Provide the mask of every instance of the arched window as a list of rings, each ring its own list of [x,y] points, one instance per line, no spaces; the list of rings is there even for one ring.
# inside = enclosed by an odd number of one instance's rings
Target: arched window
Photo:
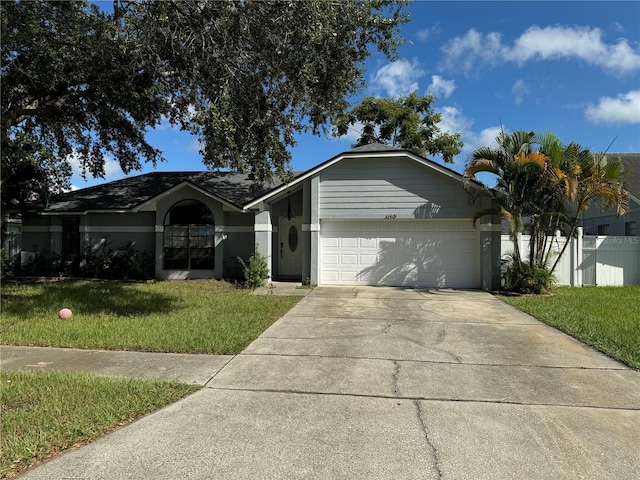
[[[186,200],[177,203],[170,209],[165,218],[164,225],[164,269],[190,270],[203,269],[214,269],[215,225],[213,214],[207,206],[200,202],[193,200]]]

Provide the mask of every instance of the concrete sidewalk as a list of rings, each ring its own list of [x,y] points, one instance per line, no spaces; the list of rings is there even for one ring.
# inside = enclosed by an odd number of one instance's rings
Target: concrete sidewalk
[[[193,384],[204,385],[214,377],[234,356],[222,355],[155,353],[119,351],[87,350],[65,348],[4,346],[0,347],[0,368],[7,370],[25,369],[30,370],[43,369],[93,373],[108,376],[127,376],[149,378]]]
[[[339,479],[550,479],[640,479],[640,374],[482,292],[380,288],[339,288],[317,287],[239,355],[206,365],[202,373],[189,377],[197,384],[212,373],[203,390],[77,450],[69,452],[27,471],[22,478],[145,479],[197,478],[252,479],[298,478]],[[150,361],[166,366],[181,359]],[[131,374],[140,360],[128,360]]]

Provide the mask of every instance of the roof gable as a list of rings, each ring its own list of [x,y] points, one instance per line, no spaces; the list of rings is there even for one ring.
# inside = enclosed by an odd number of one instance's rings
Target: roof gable
[[[306,179],[316,175],[327,168],[344,159],[353,158],[366,158],[374,155],[380,158],[390,158],[399,157],[408,158],[422,165],[457,181],[462,182],[463,176],[459,173],[449,168],[443,166],[433,161],[420,156],[410,151],[376,143],[355,148],[342,153],[317,166],[310,169],[297,176],[292,182],[287,183],[275,188],[261,197],[258,197],[244,207],[251,208],[268,199],[298,184]]]

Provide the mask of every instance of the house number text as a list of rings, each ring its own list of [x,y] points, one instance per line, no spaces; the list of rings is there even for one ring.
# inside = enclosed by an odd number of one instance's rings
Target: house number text
[[[397,215],[395,214],[389,214],[385,216],[385,219],[396,219],[397,217]]]

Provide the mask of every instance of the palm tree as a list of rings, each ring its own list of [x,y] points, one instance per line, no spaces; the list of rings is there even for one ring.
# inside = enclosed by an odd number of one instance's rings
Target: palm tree
[[[604,154],[596,154],[577,144],[571,143],[564,148],[562,158],[552,161],[550,170],[552,181],[560,187],[566,201],[571,206],[573,213],[568,222],[568,238],[572,238],[577,230],[581,214],[590,207],[592,201],[596,201],[605,210],[615,208],[618,216],[624,214],[628,207],[628,192],[624,189],[623,182],[624,173],[620,161],[608,160]],[[554,263],[550,271],[554,272],[568,245],[567,241]]]
[[[517,131],[510,134],[502,132],[496,139],[499,148],[482,147],[473,151],[464,171],[464,185],[473,198],[489,197],[496,207],[478,211],[474,217],[474,224],[481,216],[498,214],[507,221],[509,236],[513,243],[513,262],[521,262],[520,249],[518,236],[524,229],[523,217],[532,213],[537,199],[535,193],[540,191],[546,165],[545,155],[539,151],[537,135],[533,132]],[[491,173],[497,176],[495,186],[491,188],[478,186],[472,181],[479,172]]]
[[[498,148],[484,147],[474,150],[464,170],[464,183],[472,198],[484,196],[491,198],[494,208],[480,210],[474,217],[474,223],[483,216],[500,214],[508,223],[510,237],[513,243],[513,264],[522,264],[518,235],[524,230],[524,218],[528,219],[531,236],[529,258],[529,267],[546,269],[550,260],[551,250],[549,239],[558,229],[568,238],[575,236],[581,214],[589,207],[592,201],[598,201],[604,209],[615,208],[619,216],[627,210],[627,192],[623,189],[621,164],[616,161],[608,161],[604,155],[598,155],[575,143],[563,145],[554,134],[517,131],[510,134],[502,133],[496,138]],[[487,172],[496,175],[496,184],[493,188],[479,187],[472,180],[479,172]],[[569,243],[566,242],[548,273],[553,274]]]

